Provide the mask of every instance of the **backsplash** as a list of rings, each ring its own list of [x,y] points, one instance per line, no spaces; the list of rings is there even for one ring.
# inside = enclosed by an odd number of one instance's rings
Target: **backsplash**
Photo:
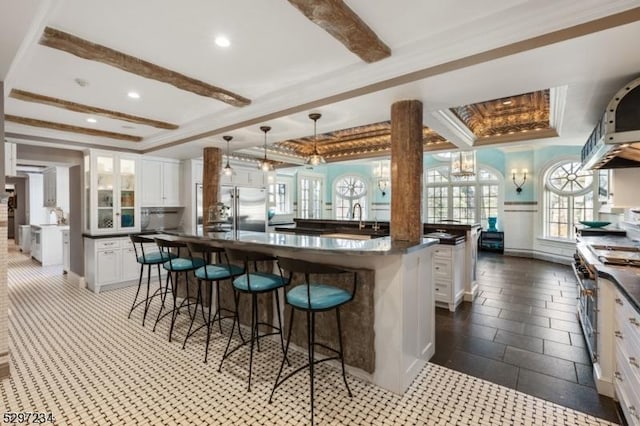
[[[181,226],[182,219],[184,208],[157,208],[159,207],[147,208],[142,207],[141,210],[141,230],[155,230],[174,229]]]

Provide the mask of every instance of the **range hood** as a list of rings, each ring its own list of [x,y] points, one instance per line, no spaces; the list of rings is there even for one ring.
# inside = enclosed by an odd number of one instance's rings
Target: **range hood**
[[[637,78],[618,91],[608,105],[602,117],[591,134],[582,150],[582,163],[584,169],[604,169],[640,167],[640,78]]]

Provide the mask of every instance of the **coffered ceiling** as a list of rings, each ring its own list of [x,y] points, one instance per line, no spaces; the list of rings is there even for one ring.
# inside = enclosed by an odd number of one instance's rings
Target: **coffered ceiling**
[[[640,36],[640,5],[637,0],[524,0],[450,1],[403,0],[372,3],[366,0],[193,0],[186,3],[167,0],[25,0],[0,2],[0,77],[5,83],[6,138],[22,143],[72,148],[103,147],[177,158],[198,158],[204,146],[226,147],[221,135],[234,135],[231,149],[240,155],[262,157],[260,125],[270,125],[269,154],[284,162],[299,163],[312,148],[313,125],[307,117],[311,111],[324,115],[318,123],[318,150],[330,160],[388,155],[390,105],[400,99],[420,99],[424,104],[425,150],[530,143],[583,144],[610,97],[624,84],[640,73],[640,60],[635,45]],[[221,35],[231,42],[225,49],[214,42]],[[140,94],[137,99],[126,96],[130,91]]]

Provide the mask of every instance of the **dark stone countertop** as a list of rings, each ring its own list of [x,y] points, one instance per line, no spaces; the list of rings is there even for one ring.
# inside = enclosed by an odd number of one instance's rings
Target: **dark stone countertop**
[[[640,267],[611,265],[602,263],[590,248],[590,246],[599,245],[620,248],[640,248],[640,242],[621,236],[604,235],[606,236],[581,236],[577,246],[578,250],[585,260],[590,265],[595,269],[598,275],[613,282],[626,297],[639,313],[640,311]]]
[[[156,234],[164,232],[178,232],[178,229],[157,229],[155,230],[147,230],[136,232],[125,232],[115,233],[97,234],[93,234],[83,233],[82,235],[84,238],[95,239],[120,238],[127,237],[130,235],[137,235]]]

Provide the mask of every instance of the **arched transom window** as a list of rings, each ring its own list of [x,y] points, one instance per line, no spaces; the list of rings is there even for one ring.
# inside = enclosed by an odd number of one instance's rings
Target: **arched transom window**
[[[362,210],[362,219],[366,219],[368,215],[367,192],[367,185],[364,179],[355,175],[347,175],[339,178],[335,181],[334,188],[335,199],[334,204],[335,217],[339,220],[345,220],[352,219],[354,215],[357,219],[360,214],[358,207]],[[354,206],[356,209],[354,213]]]

